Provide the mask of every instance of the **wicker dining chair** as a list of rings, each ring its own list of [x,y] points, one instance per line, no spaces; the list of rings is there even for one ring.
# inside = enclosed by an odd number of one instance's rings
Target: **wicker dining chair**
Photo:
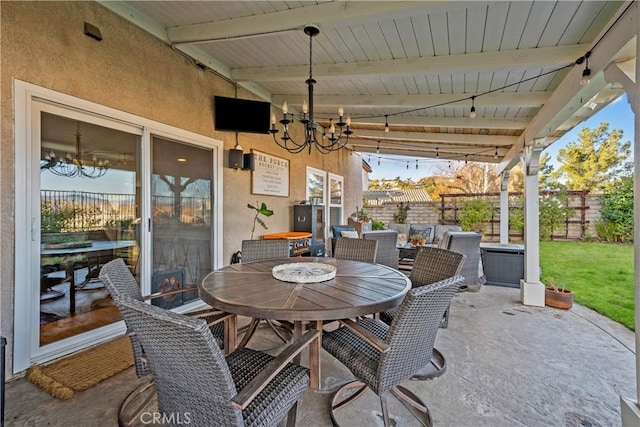
[[[128,329],[133,352],[135,371],[138,378],[146,378],[147,380],[136,387],[127,395],[120,405],[118,412],[118,423],[122,426],[130,425],[135,422],[138,416],[153,398],[155,394],[154,384],[146,359],[145,352],[137,336],[133,331]],[[113,298],[122,295],[140,301],[152,301],[157,298],[165,297],[167,293],[161,294],[153,294],[146,297],[142,295],[139,284],[122,258],[117,258],[105,264],[101,269],[99,275],[100,279],[108,290]],[[223,321],[232,315],[209,308],[188,313],[187,315],[205,320],[219,345],[223,345],[224,327]],[[191,289],[180,289],[171,293],[194,291]]]
[[[288,240],[282,239],[269,239],[265,240],[242,240],[241,259],[243,263],[271,259],[288,258],[290,253]],[[286,344],[292,336],[292,326],[284,322],[280,322],[269,319],[264,319],[254,318],[248,326],[244,335],[238,347],[245,347],[254,335],[261,322],[264,321],[279,338]],[[286,337],[280,330],[284,330],[289,337]]]
[[[277,357],[243,347],[224,357],[204,320],[192,318],[153,306],[121,295],[113,297],[121,310],[128,326],[133,329],[144,346],[155,381],[158,399],[158,409],[170,425],[217,426],[276,426],[287,416],[287,426],[295,426],[297,401],[309,386],[309,370],[291,362],[308,344],[320,335],[316,330],[309,331]]]
[[[376,240],[378,241],[378,245],[376,257],[376,263],[388,266],[395,269],[398,269],[399,261],[399,250],[397,247],[398,234],[397,230],[373,230],[373,231],[362,232],[362,238]]]
[[[409,277],[412,283],[413,288],[431,284],[445,279],[460,274],[465,261],[465,255],[444,249],[433,247],[424,247],[419,249],[417,254]],[[446,367],[446,359],[439,350],[434,349],[431,363],[422,371],[413,378],[417,380],[421,380],[434,378],[444,374]],[[393,309],[380,313],[380,319],[387,324],[391,324],[397,310]],[[447,307],[440,324],[440,328],[446,328],[448,325],[450,307]]]
[[[341,237],[336,240],[334,258],[335,258],[372,263],[376,263],[376,257],[378,245],[378,241],[371,239],[359,239],[353,238]]]
[[[368,389],[379,395],[385,427],[390,425],[386,399],[389,392],[396,396],[424,425],[431,425],[431,417],[427,406],[416,396],[399,384],[411,378],[429,362],[432,356],[433,347],[442,317],[463,280],[462,276],[456,275],[430,285],[413,288],[408,292],[398,309],[390,326],[379,320],[364,317],[356,322],[347,319],[341,321],[342,327],[330,332],[323,332],[322,347],[348,368],[356,378],[339,389],[332,398],[331,411],[332,421],[337,425],[336,412],[362,395]],[[355,393],[346,393],[356,387],[360,388]]]

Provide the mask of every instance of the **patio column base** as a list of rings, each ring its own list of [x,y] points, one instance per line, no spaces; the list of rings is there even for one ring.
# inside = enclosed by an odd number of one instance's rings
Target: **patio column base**
[[[622,427],[640,426],[640,409],[635,401],[622,397],[620,398],[621,408],[621,415]]]
[[[543,307],[545,306],[545,287],[543,283],[537,282],[526,282],[523,278],[520,282],[520,292],[521,300],[524,305],[527,305]]]

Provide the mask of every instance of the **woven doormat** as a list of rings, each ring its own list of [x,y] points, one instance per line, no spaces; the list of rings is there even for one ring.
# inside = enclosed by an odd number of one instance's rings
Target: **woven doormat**
[[[45,366],[36,365],[29,368],[26,374],[26,379],[50,394],[54,397],[61,399],[69,399],[77,393],[90,387],[124,370],[133,365],[133,356],[129,337],[124,336],[63,359]]]

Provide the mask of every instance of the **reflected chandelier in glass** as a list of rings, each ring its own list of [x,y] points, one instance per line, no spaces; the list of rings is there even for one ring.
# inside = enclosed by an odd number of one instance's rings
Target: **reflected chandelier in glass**
[[[40,167],[41,171],[45,169],[55,175],[69,177],[75,177],[98,178],[105,175],[110,166],[108,159],[98,159],[95,154],[88,160],[83,158],[81,149],[82,141],[81,143],[82,136],[80,130],[80,125],[78,122],[75,136],[76,150],[75,154],[67,153],[65,155],[59,154],[52,150],[48,152],[43,153],[43,158],[40,162]]]

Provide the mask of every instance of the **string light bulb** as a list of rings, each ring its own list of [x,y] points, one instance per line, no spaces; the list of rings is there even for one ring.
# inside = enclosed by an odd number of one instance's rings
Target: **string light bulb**
[[[415,167],[416,165],[416,170],[418,170],[418,161],[416,158],[416,164]]]
[[[385,115],[385,119],[384,132],[387,133],[391,130],[390,129],[388,121],[388,115]]]
[[[496,159],[498,158],[498,147],[495,148],[494,159]]]
[[[472,105],[470,111],[469,118],[474,119],[476,118],[475,99],[476,96],[475,95],[471,97]]]
[[[380,141],[378,141],[377,144],[376,153],[378,153],[379,155],[380,149]]]
[[[406,169],[408,170],[409,168],[409,161],[407,161]]]
[[[468,156],[469,155],[465,154],[465,165],[468,164]]]
[[[378,157],[377,165],[380,166],[380,157]]]
[[[580,83],[583,86],[587,85],[590,81],[591,71],[589,67],[588,62],[591,53],[590,51],[586,52],[586,53],[584,57],[585,63],[585,67],[582,73],[582,77]]]
[[[437,146],[436,149],[436,159],[439,159],[439,150]]]

